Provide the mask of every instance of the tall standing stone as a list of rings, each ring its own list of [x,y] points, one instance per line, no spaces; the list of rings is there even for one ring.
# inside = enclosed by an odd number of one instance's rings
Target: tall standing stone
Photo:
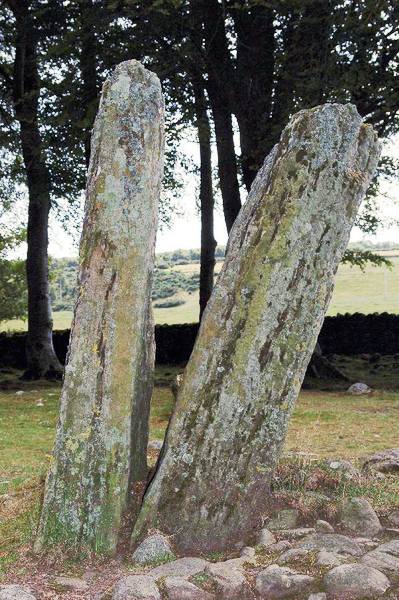
[[[147,492],[133,535],[135,542],[152,526],[172,536],[178,549],[188,552],[222,550],[247,537],[259,524],[266,507],[272,473],[281,452],[288,423],[332,293],[334,274],[347,244],[354,219],[376,167],[381,146],[371,126],[365,125],[353,105],[328,104],[294,115],[260,171],[230,235],[225,262],[202,321],[195,347],[187,367],[156,474]]]
[[[36,545],[37,550],[59,542],[73,546],[87,546],[99,552],[112,552],[115,548],[122,513],[126,507],[128,495],[134,493],[137,483],[146,477],[146,452],[154,354],[153,328],[150,304],[159,195],[163,168],[163,142],[164,108],[159,79],[135,60],[119,64],[105,83],[91,141],[91,156],[86,194],[85,216],[80,251],[79,291],[73,321],[70,347],[61,399],[61,412],[56,438],[53,462],[47,478],[44,501]]]

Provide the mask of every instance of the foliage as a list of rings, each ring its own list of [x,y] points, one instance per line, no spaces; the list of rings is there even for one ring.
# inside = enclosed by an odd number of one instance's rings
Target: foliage
[[[27,294],[25,268],[25,262],[21,260],[8,260],[0,259],[0,321],[8,320],[16,318],[25,318],[27,313]]]

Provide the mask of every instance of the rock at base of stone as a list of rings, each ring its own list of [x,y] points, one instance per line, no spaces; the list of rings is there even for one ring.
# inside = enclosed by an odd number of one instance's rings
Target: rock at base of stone
[[[180,577],[167,577],[164,581],[164,587],[168,600],[214,600],[215,596],[208,592],[199,588],[185,579]]]
[[[259,533],[258,540],[258,544],[264,547],[267,547],[272,545],[276,543],[276,539],[274,535],[269,529],[263,528]]]
[[[326,463],[327,468],[342,475],[343,478],[350,480],[355,479],[361,479],[361,474],[358,469],[355,468],[353,464],[349,461],[343,460],[327,460]]]
[[[326,521],[322,520],[317,520],[316,524],[315,525],[315,529],[317,533],[334,533],[334,529],[332,525]]]
[[[204,571],[209,564],[209,562],[203,559],[195,557],[184,557],[161,565],[149,571],[149,574],[156,579],[163,577],[169,577],[188,578]]]
[[[381,532],[382,528],[380,521],[377,515],[369,502],[364,498],[357,497],[353,498],[347,498],[343,500],[339,509],[339,517],[342,526],[351,533],[366,537],[373,537],[377,535]]]
[[[323,550],[318,553],[317,559],[317,565],[329,567],[330,569],[335,567],[341,565],[344,560],[341,556],[335,553],[326,551],[327,550]]]
[[[80,592],[87,591],[89,587],[87,581],[78,578],[70,577],[59,576],[54,579],[54,584],[59,588],[61,588],[66,591],[71,591]]]
[[[346,600],[349,598],[353,600],[368,598],[377,598],[383,595],[390,586],[388,578],[382,573],[374,568],[359,564],[348,564],[336,567],[327,573],[324,578],[324,583],[326,587],[328,597],[334,598],[334,600]]]
[[[295,598],[309,590],[315,578],[309,576],[300,574],[289,568],[276,565],[271,565],[257,575],[256,582],[256,589],[261,597],[269,600]]]
[[[372,391],[370,387],[366,384],[364,383],[358,382],[353,384],[347,389],[347,393],[354,395],[361,395],[370,394]]]
[[[4,586],[0,586],[0,600],[36,600],[35,596],[31,592],[29,589],[21,587],[20,585],[6,585]]]
[[[162,600],[161,595],[157,587],[153,578],[145,575],[131,575],[133,576],[128,576],[120,580],[113,589],[111,600]]]
[[[244,573],[243,566],[244,559],[232,559],[227,561],[209,564],[205,572],[212,577],[215,583],[218,593],[223,600],[252,600],[254,596]]]
[[[386,574],[386,575],[399,574],[399,558],[388,553],[382,552],[377,549],[367,553],[361,558],[361,562],[366,565],[374,568]]]
[[[297,546],[310,550],[316,551],[320,551],[324,550],[332,552],[354,556],[361,556],[363,552],[362,548],[352,539],[346,536],[338,534],[313,534],[298,542]]]
[[[174,559],[175,557],[173,550],[167,537],[166,537],[160,533],[153,533],[144,539],[135,550],[132,556],[133,562],[141,564],[151,564],[169,561]]]
[[[310,551],[302,548],[295,548],[285,551],[277,560],[278,565],[284,565],[291,562],[295,562],[302,559],[308,555]]]
[[[399,448],[394,448],[377,453],[367,458],[363,464],[363,471],[375,471],[381,473],[388,473],[395,474],[399,475]]]

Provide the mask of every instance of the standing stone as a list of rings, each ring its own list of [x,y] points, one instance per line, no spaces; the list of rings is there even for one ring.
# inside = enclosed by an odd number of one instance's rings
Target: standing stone
[[[364,124],[353,105],[328,104],[309,110],[303,110],[292,117],[281,138],[261,168],[230,235],[225,262],[202,320],[196,343],[185,373],[157,472],[148,490],[133,535],[135,541],[141,538],[149,527],[171,534],[179,550],[197,552],[224,549],[245,538],[259,525],[265,512],[272,474],[281,451],[290,417],[332,293],[335,273],[348,241],[352,225],[378,161],[380,145],[372,127]]]
[[[128,496],[136,494],[137,482],[145,478],[149,404],[154,357],[153,328],[150,304],[159,195],[163,166],[163,132],[164,112],[162,92],[158,78],[135,60],[119,64],[105,83],[92,137],[91,156],[86,194],[85,216],[80,251],[79,294],[75,309],[70,345],[61,400],[61,413],[56,438],[53,463],[47,478],[44,502],[36,545],[38,549],[60,542],[72,546],[88,546],[99,552],[112,552],[115,548],[122,512],[126,508]]]

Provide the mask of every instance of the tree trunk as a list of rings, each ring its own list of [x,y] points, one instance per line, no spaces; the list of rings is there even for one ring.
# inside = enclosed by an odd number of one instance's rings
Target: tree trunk
[[[266,160],[230,235],[225,262],[202,321],[196,343],[185,373],[156,473],[148,489],[133,535],[135,541],[153,526],[172,536],[179,552],[194,553],[225,550],[237,542],[246,541],[260,525],[267,506],[272,474],[280,455],[289,420],[331,296],[335,272],[345,249],[357,210],[376,167],[380,145],[371,127],[363,124],[353,105],[326,105],[317,109],[299,112],[291,119],[278,144]]]
[[[97,552],[111,553],[115,550],[122,514],[128,503],[136,501],[141,482],[146,478],[146,452],[154,354],[154,336],[150,303],[163,153],[163,100],[158,78],[135,61],[127,61],[119,65],[104,85],[100,107],[93,130],[92,149],[86,195],[85,217],[80,252],[79,295],[76,306],[61,401],[61,415],[56,438],[53,463],[47,479],[44,502],[36,545],[39,549],[59,543],[74,547],[89,547]]]
[[[214,220],[213,216],[214,206],[212,175],[211,148],[211,133],[207,109],[207,104],[203,86],[195,81],[193,85],[194,89],[196,120],[200,153],[200,195],[201,231],[200,283],[199,295],[200,313],[200,321],[212,292],[214,281],[215,256],[216,242],[214,238]]]
[[[241,202],[238,177],[238,171],[234,140],[234,136],[232,120],[233,90],[233,72],[228,49],[224,21],[224,16],[220,5],[217,0],[205,0],[201,4],[205,45],[205,52],[208,75],[207,84],[207,89],[214,121],[218,159],[218,171],[223,204],[223,208],[227,231],[230,231],[241,208]]]
[[[23,376],[27,379],[52,378],[61,376],[62,368],[55,353],[52,340],[52,318],[48,279],[48,219],[50,207],[50,179],[48,170],[43,156],[41,138],[38,122],[38,105],[40,86],[37,63],[36,33],[27,3],[21,2],[11,4],[16,22],[16,43],[13,78],[14,82],[13,94],[15,114],[20,126],[20,137],[29,197],[27,240],[28,245],[26,267],[28,291],[28,331],[26,351],[27,357],[27,370]]]

